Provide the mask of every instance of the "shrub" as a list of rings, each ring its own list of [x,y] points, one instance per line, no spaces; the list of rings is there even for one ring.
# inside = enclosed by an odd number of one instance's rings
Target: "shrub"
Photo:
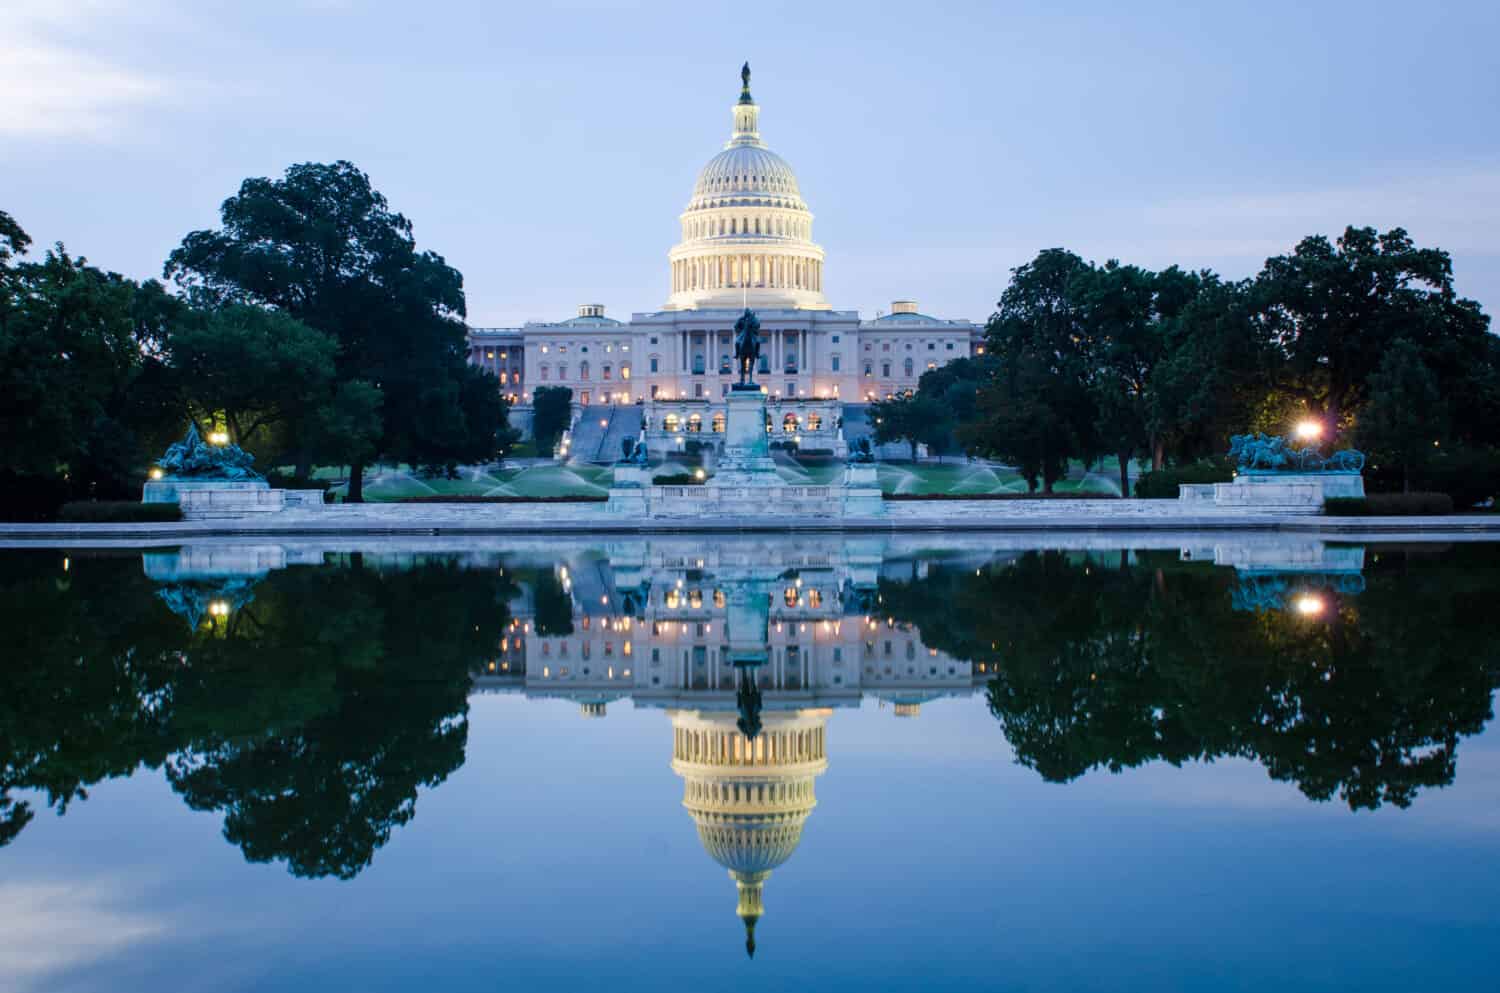
[[[1230,482],[1233,478],[1233,470],[1225,463],[1205,460],[1188,465],[1147,472],[1140,476],[1135,485],[1136,498],[1161,499],[1176,499],[1179,495],[1179,486],[1183,484],[1200,484]]]
[[[1364,498],[1330,498],[1324,501],[1324,515],[1357,517],[1366,516],[1440,516],[1453,513],[1453,499],[1445,493],[1377,493],[1368,495]]]
[[[656,475],[652,477],[652,484],[662,486],[701,485],[707,480],[696,477],[693,473],[673,473]]]
[[[177,503],[144,503],[133,501],[76,501],[63,504],[58,513],[58,521],[83,523],[90,522],[172,522],[182,520],[181,508]]]

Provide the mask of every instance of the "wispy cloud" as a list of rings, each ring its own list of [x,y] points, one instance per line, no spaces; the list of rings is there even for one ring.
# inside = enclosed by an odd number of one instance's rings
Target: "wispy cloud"
[[[0,883],[0,928],[6,937],[0,944],[0,974],[19,984],[19,989],[42,989],[59,971],[88,967],[139,944],[164,937],[171,929],[169,922],[146,914],[120,909],[130,898],[115,886],[76,886],[47,883]]]
[[[162,101],[168,92],[166,81],[153,73],[122,65],[99,53],[104,40],[123,17],[141,14],[141,4],[132,8],[114,1],[73,2],[10,0],[0,6],[0,94],[0,135],[15,138],[107,138],[119,132],[130,114]]]

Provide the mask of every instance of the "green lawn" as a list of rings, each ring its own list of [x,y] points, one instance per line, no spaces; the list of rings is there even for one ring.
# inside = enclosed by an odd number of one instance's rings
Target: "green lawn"
[[[422,477],[405,465],[372,467],[365,472],[365,496],[372,502],[393,501],[420,496],[522,496],[605,495],[612,475],[608,467],[573,463],[545,464],[493,471],[465,466],[456,479]],[[880,463],[878,467],[879,482],[885,492],[925,494],[936,493],[969,494],[1026,493],[1026,484],[1015,472],[956,462],[949,464]],[[827,485],[836,481],[843,471],[842,462],[821,460],[805,463],[780,452],[774,454],[779,476],[791,485]],[[1079,463],[1071,467],[1069,477],[1056,485],[1058,492],[1118,493],[1118,482],[1112,459],[1090,473]],[[692,472],[697,460],[669,458],[653,468],[653,475]],[[333,492],[343,494],[348,486],[341,468],[324,467],[315,471],[316,478],[334,480]]]

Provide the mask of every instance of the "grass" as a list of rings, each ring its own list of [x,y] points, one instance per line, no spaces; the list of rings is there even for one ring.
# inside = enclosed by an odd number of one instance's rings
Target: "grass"
[[[490,469],[479,467],[461,467],[458,479],[429,478],[416,473],[407,465],[369,467],[365,475],[365,499],[371,502],[392,502],[426,498],[458,498],[476,496],[545,498],[606,495],[613,475],[610,467],[569,462]],[[897,495],[1024,496],[1028,491],[1025,481],[1013,471],[955,461],[941,464],[879,463],[877,476],[884,493]],[[836,483],[844,471],[843,461],[823,458],[802,461],[780,451],[772,453],[778,475],[792,485],[819,486]],[[1118,495],[1118,479],[1111,459],[1092,473],[1078,463],[1071,467],[1068,479],[1058,481],[1055,488],[1058,494],[1102,496]],[[652,466],[653,476],[689,473],[701,463],[689,456],[670,457]],[[330,489],[341,497],[347,490],[347,480],[338,466],[315,469],[313,477],[330,482]]]

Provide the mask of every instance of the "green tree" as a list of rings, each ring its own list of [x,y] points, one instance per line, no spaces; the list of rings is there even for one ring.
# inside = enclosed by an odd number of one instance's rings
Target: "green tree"
[[[433,251],[417,251],[408,219],[393,210],[361,170],[343,162],[292,165],[282,179],[250,178],[221,207],[222,229],[191,232],[170,256],[163,272],[201,300],[272,306],[338,340],[339,381],[364,381],[380,389],[383,399],[377,457],[397,457],[425,464],[447,462],[459,454],[492,449],[500,435],[504,405],[463,404],[472,377],[467,371],[462,276]],[[350,463],[349,500],[362,501],[363,460]],[[299,473],[306,471],[308,459],[299,459]]]
[[[1075,282],[1088,276],[1092,268],[1079,257],[1063,249],[1047,249],[1029,263],[1013,270],[1012,278],[986,328],[987,351],[1000,363],[997,378],[977,395],[978,417],[959,434],[969,449],[1016,464],[1034,491],[1039,476],[1047,493],[1065,473],[1070,458],[1092,461],[1098,455],[1097,408],[1090,386],[1096,342],[1092,340],[1084,309],[1078,305]]]
[[[871,403],[869,411],[875,443],[880,444],[903,442],[909,445],[913,463],[917,460],[919,445],[926,445],[935,452],[941,449],[950,432],[948,414],[934,398],[913,393]]]
[[[1322,236],[1305,237],[1290,255],[1269,258],[1255,282],[1258,316],[1286,360],[1280,386],[1314,409],[1321,409],[1336,431],[1354,417],[1368,395],[1368,384],[1391,344],[1401,337],[1424,349],[1445,349],[1456,340],[1464,342],[1461,351],[1471,352],[1487,328],[1487,319],[1473,302],[1457,298],[1453,288],[1451,259],[1444,250],[1417,247],[1405,230],[1397,228],[1380,235],[1372,228],[1348,227],[1335,243]]]
[[[533,432],[537,453],[544,456],[552,454],[561,435],[568,429],[571,419],[572,390],[566,387],[545,386],[537,388],[533,394]]]
[[[1370,376],[1368,387],[1369,398],[1360,416],[1358,430],[1359,443],[1372,452],[1393,460],[1401,467],[1403,492],[1409,492],[1413,468],[1420,466],[1447,432],[1447,413],[1436,377],[1427,366],[1419,349],[1405,339],[1398,339],[1390,346],[1375,373]]]
[[[38,262],[12,262],[30,240],[8,214],[0,219],[0,411],[0,451],[4,451],[3,486],[9,506],[25,505],[34,494],[36,512],[69,497],[128,495],[142,481],[149,462],[148,447],[162,434],[162,418],[171,405],[162,403],[160,361],[154,344],[158,330],[142,301],[149,289],[69,255],[60,245]]]
[[[231,304],[208,311],[186,310],[168,338],[166,353],[180,392],[193,419],[205,428],[222,420],[235,444],[248,445],[261,431],[286,422],[305,433],[310,416],[322,406],[333,391],[337,343],[332,337],[278,311],[252,306]]]

